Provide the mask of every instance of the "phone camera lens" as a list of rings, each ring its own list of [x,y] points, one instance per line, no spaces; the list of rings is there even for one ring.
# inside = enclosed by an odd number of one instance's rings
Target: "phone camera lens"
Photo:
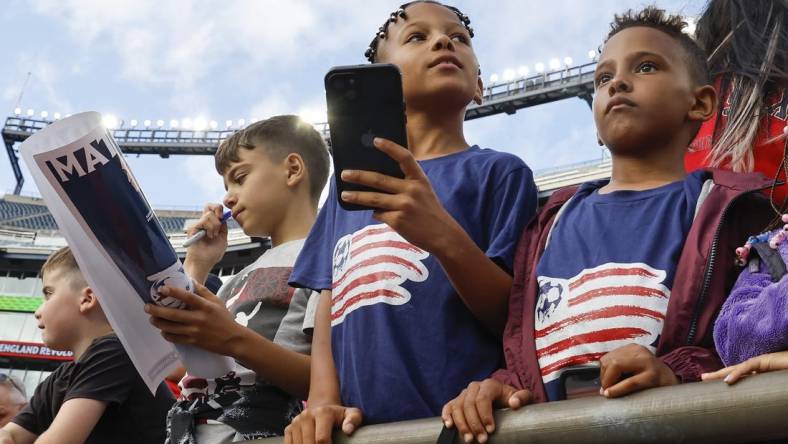
[[[337,90],[341,91],[345,89],[346,89],[346,79],[342,77],[337,76],[332,79],[332,85],[335,90]]]
[[[356,84],[356,80],[353,76],[345,75],[335,75],[331,80],[331,85],[334,90],[339,91],[345,91],[354,89]]]

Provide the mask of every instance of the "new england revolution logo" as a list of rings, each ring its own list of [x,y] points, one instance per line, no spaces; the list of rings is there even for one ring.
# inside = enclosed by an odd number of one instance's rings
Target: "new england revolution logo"
[[[430,274],[422,262],[430,254],[411,244],[384,223],[369,226],[339,239],[335,246],[333,260],[333,277],[331,314],[332,326],[342,323],[347,315],[359,308],[380,303],[395,305],[406,304],[411,298],[410,292],[401,285],[406,281],[423,282]]]
[[[150,298],[158,305],[171,308],[185,308],[186,304],[174,297],[161,295],[159,291],[163,286],[168,286],[185,289],[186,291],[193,292],[194,288],[191,280],[186,274],[181,264],[178,260],[173,265],[162,271],[147,277],[148,281],[152,283],[150,289]]]
[[[583,270],[577,275],[568,279],[538,276],[539,296],[535,309],[535,333],[536,351],[545,384],[558,378],[564,368],[596,362],[607,352],[629,343],[638,343],[653,351],[662,328],[671,290],[663,284],[667,273],[643,263],[607,263],[597,267]]]

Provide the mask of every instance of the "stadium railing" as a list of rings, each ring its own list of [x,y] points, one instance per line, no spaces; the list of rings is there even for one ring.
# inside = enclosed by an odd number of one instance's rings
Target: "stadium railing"
[[[604,399],[597,396],[566,401],[527,406],[517,411],[503,410],[496,412],[496,431],[490,438],[490,443],[555,443],[570,444],[603,443],[607,444],[642,443],[748,443],[769,440],[776,442],[788,442],[788,370],[747,377],[730,387],[721,381],[692,383],[653,389],[616,399]],[[354,444],[371,443],[434,444],[443,426],[439,418],[418,420],[362,427],[349,439],[335,432],[333,442]],[[283,438],[269,438],[247,442],[261,444],[274,444],[283,442]]]

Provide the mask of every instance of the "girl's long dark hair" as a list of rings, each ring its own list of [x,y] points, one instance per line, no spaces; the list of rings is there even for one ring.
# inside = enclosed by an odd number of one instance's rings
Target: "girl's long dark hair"
[[[727,126],[715,128],[713,145],[709,157],[709,162],[713,167],[728,163],[734,171],[752,171],[754,162],[752,150],[760,125],[765,122],[766,99],[788,84],[787,64],[788,58],[788,0],[711,0],[697,23],[696,35],[699,45],[706,51],[712,76],[721,80],[719,91],[722,95],[731,92]],[[727,104],[721,99],[718,112],[719,118]]]

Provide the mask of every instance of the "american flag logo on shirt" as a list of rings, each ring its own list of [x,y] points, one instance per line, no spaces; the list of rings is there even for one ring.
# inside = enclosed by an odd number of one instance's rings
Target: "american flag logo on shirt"
[[[421,282],[427,279],[429,272],[422,262],[430,254],[411,244],[384,223],[369,226],[339,239],[335,246],[333,260],[333,279],[331,312],[332,326],[342,323],[347,315],[358,308],[379,303],[394,305],[406,304],[411,298],[411,293],[400,285],[407,280]]]
[[[642,263],[627,264],[609,263],[590,269],[586,269],[571,279],[561,279],[538,276],[539,296],[536,308],[535,331],[537,354],[544,384],[560,377],[562,369],[583,364],[596,363],[605,353],[630,343],[637,343],[654,351],[657,339],[661,332],[671,291],[663,284],[666,273]]]

